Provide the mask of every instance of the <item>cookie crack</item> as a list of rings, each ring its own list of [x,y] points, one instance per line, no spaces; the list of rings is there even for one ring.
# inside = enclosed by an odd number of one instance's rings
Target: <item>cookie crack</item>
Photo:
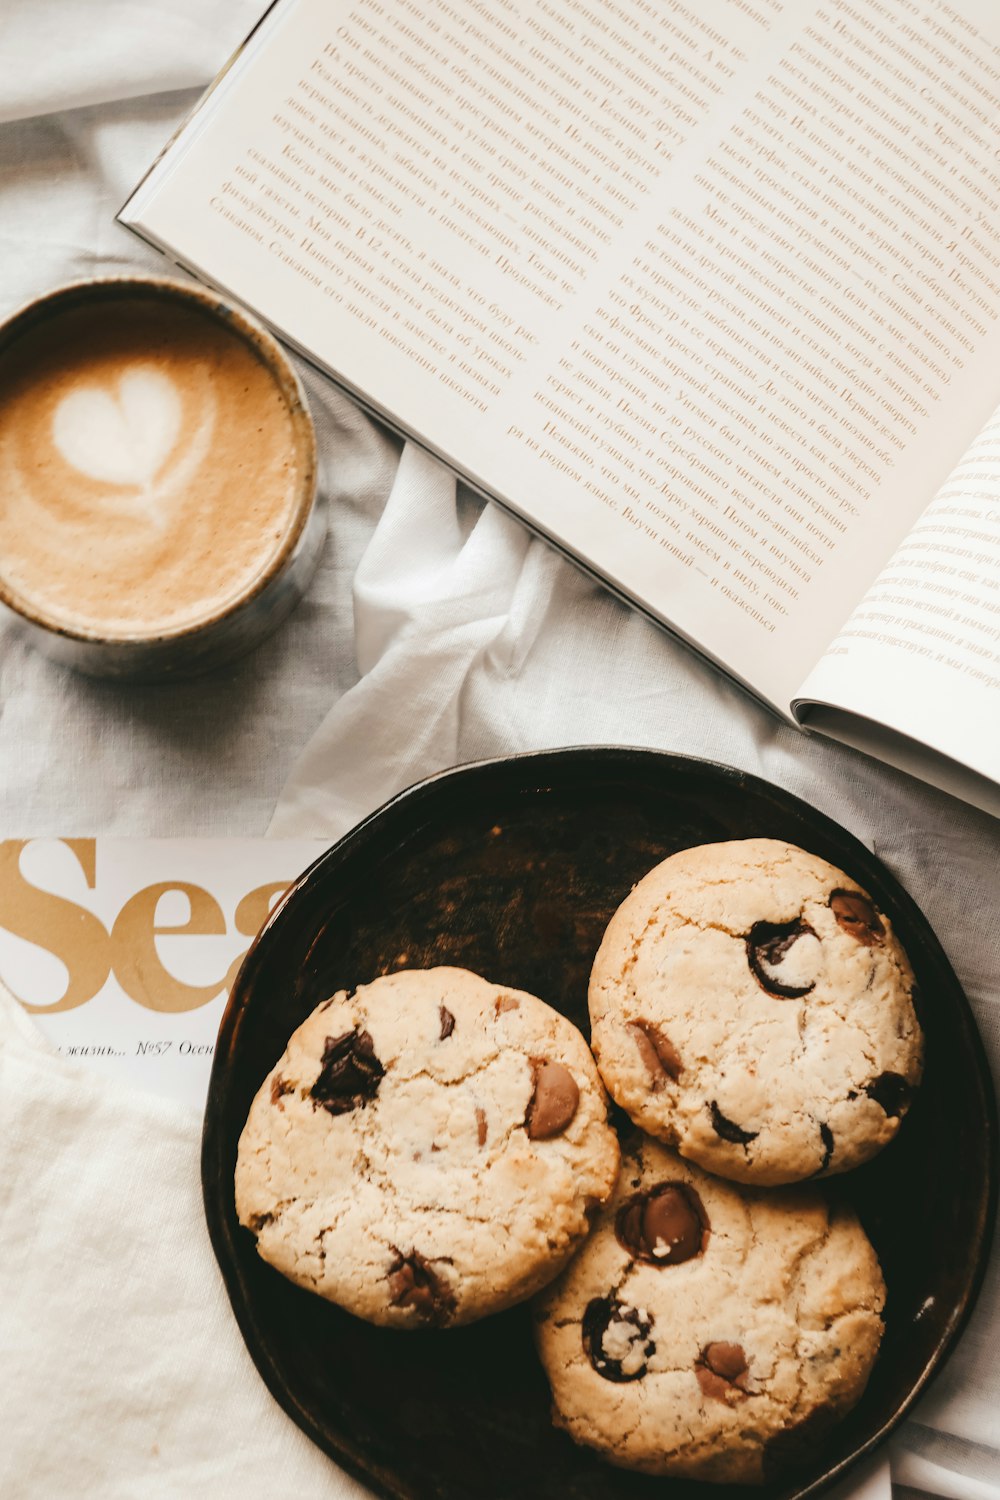
[[[501,1049],[497,1049],[486,1057],[477,1059],[474,1065],[460,1075],[453,1077],[443,1077],[432,1069],[425,1067],[406,1073],[398,1072],[393,1064],[387,1065],[393,1069],[389,1075],[394,1084],[405,1085],[418,1079],[425,1078],[443,1088],[451,1088],[461,1086],[478,1075],[487,1071],[502,1055]]]

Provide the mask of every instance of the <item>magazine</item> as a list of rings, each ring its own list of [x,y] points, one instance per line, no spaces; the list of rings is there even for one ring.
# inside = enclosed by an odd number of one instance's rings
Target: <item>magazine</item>
[[[329,846],[322,840],[240,839],[123,839],[119,838],[10,839],[0,842],[0,977],[58,1052],[132,1084],[201,1108],[204,1104],[218,1029],[233,981],[250,943],[287,887]]]

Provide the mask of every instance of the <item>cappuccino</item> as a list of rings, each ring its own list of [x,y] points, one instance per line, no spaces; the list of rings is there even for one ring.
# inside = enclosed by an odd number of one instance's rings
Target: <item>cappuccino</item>
[[[188,634],[252,597],[274,574],[302,531],[312,499],[314,442],[294,375],[269,336],[201,290],[171,283],[93,283],[94,296],[57,294],[14,322],[0,348],[0,597],[38,624],[74,637],[132,642]]]

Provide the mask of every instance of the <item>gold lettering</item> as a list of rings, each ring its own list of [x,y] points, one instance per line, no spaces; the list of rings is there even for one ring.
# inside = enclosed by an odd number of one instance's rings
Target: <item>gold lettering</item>
[[[223,976],[213,984],[196,987],[179,980],[169,973],[159,958],[155,940],[158,935],[172,934],[218,935],[227,932],[222,910],[214,898],[200,886],[181,881],[167,881],[144,888],[124,904],[114,924],[111,935],[115,974],[123,989],[136,1003],[155,1011],[177,1013],[189,1011],[208,1003],[221,992],[226,981]],[[161,926],[155,919],[159,902],[167,892],[178,892],[186,896],[190,905],[190,917],[185,923]]]
[[[21,853],[31,840],[8,840],[0,843],[0,926],[25,941],[48,951],[64,964],[69,974],[67,989],[55,1004],[37,1005],[21,1000],[27,1012],[49,1014],[71,1010],[95,997],[107,980],[111,966],[111,949],[107,930],[94,914],[74,902],[35,887],[23,877],[20,867]],[[91,838],[62,840],[76,858],[88,889],[96,887],[96,842]]]

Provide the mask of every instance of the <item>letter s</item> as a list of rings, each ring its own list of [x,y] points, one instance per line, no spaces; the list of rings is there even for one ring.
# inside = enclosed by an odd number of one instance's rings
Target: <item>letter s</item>
[[[65,965],[70,978],[64,995],[54,1004],[36,1006],[22,999],[25,1010],[32,1014],[66,1012],[87,1002],[101,990],[111,971],[110,936],[95,914],[69,900],[38,888],[26,880],[20,869],[21,853],[31,840],[7,840],[0,843],[0,926],[20,939],[49,951]],[[88,889],[94,889],[96,877],[96,842],[93,838],[61,840],[77,859]]]

